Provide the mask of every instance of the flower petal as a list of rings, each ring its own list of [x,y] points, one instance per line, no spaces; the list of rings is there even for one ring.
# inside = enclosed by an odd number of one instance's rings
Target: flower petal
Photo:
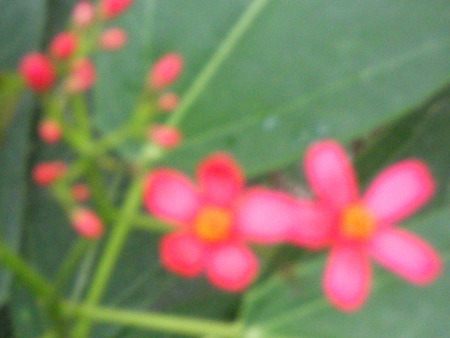
[[[380,229],[374,236],[371,243],[370,253],[379,264],[390,270],[414,284],[423,285],[430,283],[438,277],[442,270],[442,262],[439,255],[427,242],[410,232],[394,227]]]
[[[147,181],[144,193],[144,203],[147,210],[156,216],[164,220],[178,224],[185,224],[191,221],[195,216],[200,203],[200,197],[195,187],[187,177],[181,173],[177,171],[169,169],[159,169],[150,174]]]
[[[332,249],[326,265],[323,284],[325,294],[332,304],[342,311],[354,311],[360,308],[367,299],[370,289],[372,274],[368,256],[365,250],[357,246],[346,245],[344,246],[337,246]]]
[[[291,197],[285,193],[262,188],[253,188],[246,193],[239,201],[235,214],[236,220],[236,227],[238,231],[245,239],[259,243],[278,243],[285,240],[289,231],[296,222],[296,215],[298,214],[296,201]]]
[[[289,241],[297,245],[306,247],[312,249],[320,249],[327,245],[331,242],[335,220],[331,214],[320,203],[304,200],[299,200],[297,204],[297,216],[296,221],[293,227],[291,227],[289,235]]]
[[[163,237],[160,244],[160,251],[161,263],[165,268],[185,277],[196,277],[203,271],[204,265],[204,254],[205,250],[203,244],[193,236],[182,233],[172,233]]]
[[[312,189],[318,198],[323,201],[329,203],[338,210],[355,201],[358,197],[358,185],[356,175],[350,160],[343,147],[333,140],[325,140],[314,144],[306,151],[304,164],[306,176]]]
[[[364,203],[374,214],[377,220],[382,223],[392,224],[400,221],[409,216],[429,201],[435,190],[435,184],[429,169],[426,164],[418,160],[405,160],[387,168],[377,176],[368,189],[363,198]]]
[[[227,206],[242,192],[245,181],[242,169],[240,167],[231,156],[225,153],[215,153],[204,160],[200,165],[198,169],[197,175],[201,192],[206,198],[208,202],[223,206]]]
[[[219,288],[232,292],[238,292],[243,290],[256,278],[259,268],[259,263],[257,258],[251,250],[245,246],[237,244],[227,244],[216,248],[211,253],[206,266],[206,275],[213,285]]]

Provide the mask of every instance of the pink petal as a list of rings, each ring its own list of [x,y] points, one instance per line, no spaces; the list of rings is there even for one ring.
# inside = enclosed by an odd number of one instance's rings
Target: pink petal
[[[190,277],[190,278],[198,276],[203,270],[204,266],[204,249],[203,244],[194,237],[187,234],[179,233],[172,233],[163,237],[160,244],[160,249],[161,263],[165,268],[185,277]]]
[[[278,243],[285,240],[289,231],[296,222],[296,215],[298,214],[296,201],[287,194],[280,192],[262,188],[253,188],[246,193],[239,201],[235,216],[236,218],[236,226],[238,231],[245,239],[260,243]]]
[[[346,245],[348,246],[337,246],[332,249],[326,265],[323,284],[325,294],[332,304],[342,311],[354,311],[360,308],[367,299],[370,289],[372,274],[367,253],[361,247]]]
[[[358,187],[357,178],[350,160],[343,147],[333,140],[326,140],[315,143],[307,150],[304,161],[305,173],[311,187],[318,198],[330,204],[338,210],[355,201],[358,197]]]
[[[195,216],[200,203],[199,195],[194,186],[187,177],[177,171],[169,169],[160,169],[149,174],[144,193],[144,203],[147,210],[156,216],[164,220],[178,224],[185,224],[191,221]]]
[[[305,200],[299,200],[297,204],[297,216],[295,224],[290,230],[289,237],[289,241],[297,245],[306,247],[312,249],[318,249],[322,248],[330,243],[333,236],[333,230],[335,223],[334,217],[319,203]]]
[[[439,255],[427,242],[415,235],[407,231],[394,227],[380,229],[371,241],[371,253],[374,259],[381,265],[390,270],[414,284],[423,285],[430,283],[436,279],[440,274],[442,270],[442,262]]]
[[[238,292],[243,290],[256,278],[259,268],[259,263],[257,258],[253,252],[248,248],[242,245],[234,244],[228,244],[219,247],[212,251],[206,266],[206,275],[213,285],[219,288],[232,292]]]
[[[236,197],[240,195],[243,189],[245,181],[242,169],[239,166],[231,156],[225,153],[217,153],[210,156],[200,164],[197,175],[201,191],[209,202],[215,204],[225,206],[230,204]]]
[[[377,176],[368,189],[363,198],[364,204],[372,211],[379,222],[390,224],[395,223],[409,216],[429,201],[435,190],[435,185],[434,180],[427,165],[418,160],[405,160],[387,168]]]

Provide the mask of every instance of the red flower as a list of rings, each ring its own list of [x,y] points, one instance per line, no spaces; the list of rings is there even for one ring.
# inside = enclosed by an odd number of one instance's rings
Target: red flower
[[[58,122],[54,120],[48,119],[49,120],[44,120],[39,124],[38,129],[38,133],[40,138],[45,142],[49,144],[54,144],[59,142],[63,134],[62,128]]]
[[[32,174],[32,178],[34,182],[38,185],[43,186],[48,186],[52,184],[56,181],[63,177],[67,172],[67,166],[65,162],[61,161],[54,161],[52,162],[42,162],[37,164],[33,169]]]
[[[19,67],[19,71],[22,77],[29,88],[36,92],[44,92],[48,90],[52,87],[56,80],[56,71],[50,59],[46,55],[39,53],[30,53],[25,56],[20,63]]]
[[[180,275],[192,278],[204,273],[211,283],[219,288],[229,291],[236,292],[243,290],[256,278],[259,267],[258,259],[245,242],[276,243],[286,240],[287,233],[292,226],[293,218],[284,216],[284,210],[290,215],[296,208],[296,201],[281,193],[262,188],[255,188],[245,191],[245,181],[242,170],[231,157],[223,153],[218,153],[209,157],[201,163],[197,172],[198,188],[184,174],[171,169],[159,169],[149,175],[146,187],[144,200],[146,208],[157,217],[175,225],[177,230],[163,238],[160,247],[161,262],[166,268]]]
[[[183,70],[184,65],[184,61],[182,57],[178,54],[174,53],[169,53],[160,58],[153,66],[149,75],[149,79],[148,79],[150,88],[156,90],[160,90],[165,88],[170,85],[178,79]]]
[[[105,50],[112,51],[117,50],[123,47],[127,42],[127,34],[125,30],[118,28],[109,28],[102,33],[99,43],[101,48]]]
[[[102,15],[105,19],[109,19],[114,18],[124,13],[132,4],[134,0],[102,0],[100,3],[100,10]]]
[[[79,39],[77,35],[71,32],[62,32],[54,37],[50,45],[50,52],[55,58],[59,60],[63,60],[67,59],[72,56],[78,47],[79,43]]]
[[[372,272],[369,259],[373,258],[376,262],[412,283],[420,285],[432,282],[442,271],[442,263],[440,257],[428,243],[408,231],[401,229],[395,225],[412,214],[429,201],[435,190],[435,183],[427,166],[422,161],[411,159],[402,161],[389,167],[376,177],[365,193],[360,198],[356,174],[350,161],[343,148],[337,142],[326,140],[317,143],[310,147],[305,156],[305,173],[309,183],[318,200],[316,203],[300,201],[302,212],[301,226],[293,227],[290,240],[299,245],[315,248],[331,245],[331,252],[326,265],[323,283],[324,292],[332,304],[344,311],[353,311],[362,306],[369,294]]]

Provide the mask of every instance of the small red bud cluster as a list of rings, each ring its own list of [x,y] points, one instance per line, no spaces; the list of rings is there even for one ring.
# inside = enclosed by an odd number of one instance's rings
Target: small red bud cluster
[[[161,92],[174,83],[180,76],[184,67],[184,61],[181,55],[174,53],[169,53],[160,58],[153,66],[148,76],[147,85],[152,92],[158,94],[157,109],[165,113],[169,113],[176,109],[179,103],[179,99],[178,95],[172,92]],[[181,143],[183,136],[180,130],[171,126],[161,124],[157,124],[150,127],[148,131],[148,136],[149,140],[164,149],[171,149],[177,147]]]

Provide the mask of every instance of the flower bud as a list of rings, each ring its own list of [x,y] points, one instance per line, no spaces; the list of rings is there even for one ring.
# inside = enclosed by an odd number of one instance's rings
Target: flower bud
[[[170,112],[177,108],[179,102],[179,98],[177,94],[173,93],[165,93],[159,98],[158,103],[158,108],[163,111],[168,112]]]
[[[95,9],[92,3],[88,1],[80,1],[74,8],[72,14],[72,19],[75,26],[75,27],[83,29],[88,27],[91,26],[95,18]]]
[[[56,161],[52,162],[45,162],[37,164],[34,168],[32,172],[32,177],[34,182],[38,185],[42,186],[46,186],[50,185],[65,175],[67,171],[67,166],[64,162],[60,161]]]
[[[64,60],[68,58],[73,55],[77,48],[79,43],[78,36],[73,33],[69,32],[63,32],[54,37],[50,45],[50,52],[56,59],[60,60]]]
[[[117,28],[111,28],[105,31],[104,31],[100,39],[100,47],[105,50],[111,51],[119,49],[125,45],[127,41],[127,34],[123,29]]]
[[[38,129],[38,134],[42,141],[43,140],[45,143],[50,144],[54,144],[59,142],[62,136],[62,131],[61,127],[57,121],[53,120],[44,120],[39,124]]]
[[[178,146],[181,142],[183,137],[181,133],[177,128],[169,126],[163,125],[155,125],[150,128],[149,135],[151,141],[161,147],[166,149],[170,149]]]
[[[183,59],[180,55],[173,53],[164,56],[157,61],[154,65],[151,71],[149,79],[149,87],[155,90],[160,90],[168,86],[178,79],[183,69]]]
[[[82,236],[89,239],[99,239],[103,235],[104,231],[104,226],[102,221],[96,213],[89,209],[81,208],[74,211],[72,215],[72,224],[75,230]]]
[[[110,19],[116,17],[120,15],[124,12],[132,5],[133,1],[134,0],[102,0],[100,4],[100,9],[102,17],[106,19]]]
[[[70,93],[78,93],[83,92],[91,88],[95,82],[97,75],[95,67],[93,63],[88,59],[87,58],[76,61],[72,66],[71,72],[65,86]]]
[[[53,85],[56,79],[56,72],[53,65],[51,61],[48,57],[43,54],[39,53],[30,53],[24,57],[20,63],[19,68],[19,72],[29,88],[36,92],[43,92],[49,90]]]
[[[89,200],[90,196],[90,190],[88,186],[84,184],[77,184],[72,187],[72,196],[75,201],[80,202],[85,202]]]

